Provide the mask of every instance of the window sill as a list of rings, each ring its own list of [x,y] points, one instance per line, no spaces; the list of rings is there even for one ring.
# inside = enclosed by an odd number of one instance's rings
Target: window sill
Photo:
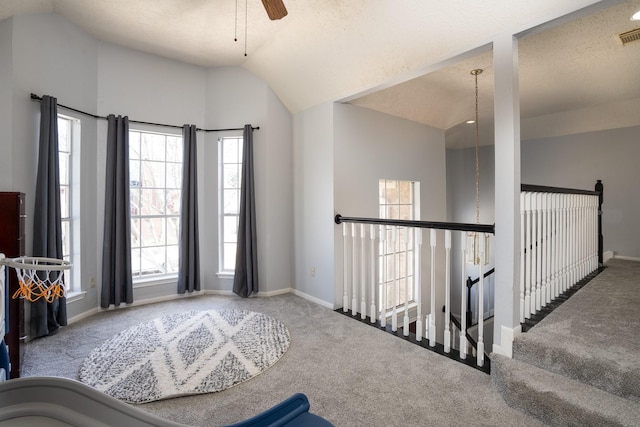
[[[66,295],[66,301],[67,303],[71,303],[79,300],[84,299],[85,296],[87,292],[85,291],[76,291],[74,292],[67,292]]]
[[[232,272],[219,272],[215,274],[218,278],[225,279],[233,279],[235,276],[236,275]]]
[[[177,283],[178,275],[173,273],[172,275],[168,275],[151,277],[139,278],[133,279],[133,288],[139,288],[157,286]]]

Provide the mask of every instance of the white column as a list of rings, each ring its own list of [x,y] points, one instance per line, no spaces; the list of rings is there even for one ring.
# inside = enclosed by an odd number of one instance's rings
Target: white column
[[[404,227],[404,297],[404,306],[403,329],[403,336],[409,336],[410,331],[409,304],[410,299],[409,296],[409,241],[409,235],[410,231],[409,227]]]
[[[461,238],[462,257],[461,262],[461,289],[460,293],[461,297],[460,312],[461,319],[460,344],[460,359],[466,359],[467,350],[466,329],[466,318],[467,302],[466,298],[467,294],[465,273],[466,257],[466,248],[467,232],[460,232]]]
[[[494,340],[493,351],[511,357],[513,336],[520,331],[518,310],[519,304],[519,292],[517,286],[519,275],[520,221],[519,198],[521,182],[520,161],[520,119],[518,57],[518,41],[513,35],[500,35],[493,41],[495,142],[495,268],[496,274]]]
[[[358,275],[357,248],[356,238],[357,236],[357,228],[355,222],[352,226],[352,239],[351,237],[352,245],[352,296],[351,313],[354,317],[357,313],[358,307],[357,293],[358,285]]]

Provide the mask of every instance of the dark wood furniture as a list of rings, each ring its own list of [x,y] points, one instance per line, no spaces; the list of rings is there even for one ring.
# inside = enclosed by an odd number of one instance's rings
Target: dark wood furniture
[[[25,224],[26,220],[25,199],[25,194],[17,192],[0,192],[0,253],[4,253],[7,258],[13,258],[25,255]],[[14,269],[9,268],[9,281],[8,285],[9,307],[8,321],[9,325],[9,332],[5,337],[5,342],[8,348],[11,367],[10,378],[20,378],[24,349],[24,343],[26,339],[24,317],[24,298],[13,299],[12,297],[18,288],[17,276]]]

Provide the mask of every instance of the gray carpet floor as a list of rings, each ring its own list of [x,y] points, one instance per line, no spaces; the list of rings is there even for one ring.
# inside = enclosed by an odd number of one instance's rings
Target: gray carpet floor
[[[322,416],[338,426],[459,426],[541,426],[540,421],[509,407],[492,384],[490,376],[293,295],[283,295],[274,297],[242,299],[235,297],[201,296],[100,313],[61,329],[57,335],[35,340],[26,345],[23,376],[60,376],[76,379],[82,362],[92,349],[120,331],[137,323],[168,314],[191,310],[206,310],[222,308],[236,308],[256,311],[278,318],[286,324],[291,334],[291,346],[282,359],[264,373],[244,383],[217,393],[177,398],[138,405],[140,409],[165,418],[192,426],[220,426],[248,418],[276,404],[296,392],[303,392],[309,397],[312,412]]]

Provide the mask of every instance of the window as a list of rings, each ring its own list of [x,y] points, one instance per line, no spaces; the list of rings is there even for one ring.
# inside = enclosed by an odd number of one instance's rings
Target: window
[[[130,158],[131,257],[133,279],[165,275],[176,274],[178,270],[178,256],[179,222],[182,174],[182,136],[133,130],[129,132]]]
[[[72,263],[73,267],[69,270],[65,270],[64,279],[67,290],[72,292],[81,290],[79,272],[80,268],[79,239],[79,180],[77,175],[79,171],[79,149],[80,121],[64,115],[58,115],[57,123],[58,127],[58,150],[59,170],[62,242],[63,259]]]
[[[380,277],[385,277],[379,289],[381,302],[386,283],[385,310],[393,309],[394,291],[395,295],[396,306],[403,306],[407,295],[410,302],[413,302],[415,293],[414,274],[415,257],[413,233],[411,228],[407,237],[405,228],[399,227],[397,231],[397,236],[395,244],[392,238],[392,229],[388,227],[385,241],[380,243],[379,259]],[[379,212],[380,218],[393,219],[412,220],[419,217],[417,200],[419,186],[418,182],[379,179]],[[408,244],[406,248],[404,242],[408,237]],[[394,287],[394,279],[399,286]]]
[[[231,274],[235,271],[235,263],[240,201],[243,139],[242,137],[225,137],[219,139],[219,204],[220,208],[219,223],[219,272]]]

